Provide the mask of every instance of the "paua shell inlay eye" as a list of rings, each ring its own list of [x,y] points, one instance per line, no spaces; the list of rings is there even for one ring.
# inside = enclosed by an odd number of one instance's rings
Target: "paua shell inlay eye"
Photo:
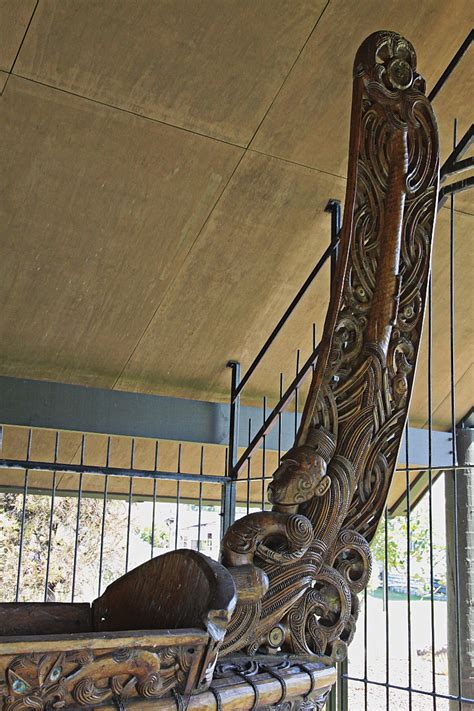
[[[25,682],[19,679],[15,679],[12,684],[12,687],[15,692],[18,693],[22,694],[23,693],[27,690],[27,686]]]
[[[50,679],[55,682],[56,681],[60,678],[62,670],[60,666],[58,666],[53,668],[50,674]]]

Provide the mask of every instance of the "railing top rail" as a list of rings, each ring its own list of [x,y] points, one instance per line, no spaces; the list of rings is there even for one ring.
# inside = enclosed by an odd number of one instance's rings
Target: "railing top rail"
[[[230,480],[229,476],[195,473],[188,473],[179,471],[175,472],[148,470],[141,470],[130,468],[111,467],[109,466],[104,467],[98,466],[79,464],[80,465],[54,463],[38,461],[9,459],[0,459],[0,469],[4,468],[9,469],[24,469],[38,471],[44,471],[77,474],[96,474],[106,476],[117,476],[137,478],[160,479],[164,479],[181,481],[203,482],[221,484]]]
[[[428,96],[429,101],[432,102],[447,81],[458,64],[470,46],[474,41],[474,29],[471,30],[462,44],[459,48],[431,91]]]
[[[307,290],[328,260],[336,254],[338,243],[338,238],[331,241],[289,305],[251,364],[237,386],[232,394],[232,404],[238,398],[279,333],[292,313],[303,297]],[[335,200],[331,200],[327,203],[326,212],[332,212],[339,209],[340,203]]]

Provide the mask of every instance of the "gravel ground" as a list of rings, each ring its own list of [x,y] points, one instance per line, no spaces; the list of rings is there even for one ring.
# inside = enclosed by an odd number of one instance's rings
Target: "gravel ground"
[[[429,600],[412,600],[410,604],[411,630],[411,642],[409,646],[408,625],[408,605],[407,600],[389,600],[388,611],[388,640],[389,678],[391,683],[407,687],[409,683],[409,647],[411,651],[411,686],[421,691],[433,692],[433,679],[431,657],[432,636],[431,631],[431,604]],[[349,676],[364,678],[364,648],[367,647],[367,679],[385,683],[387,670],[387,624],[382,599],[367,595],[367,637],[365,646],[364,631],[364,616],[363,608],[358,622],[356,636],[349,650]],[[419,693],[411,693],[411,705],[408,692],[390,688],[388,704],[385,687],[372,684],[367,684],[367,707],[364,683],[349,681],[349,711],[418,711],[449,711],[449,700],[437,699],[435,707],[432,696]],[[435,601],[434,606],[434,640],[436,671],[434,682],[438,693],[448,693],[447,660],[447,607],[445,601]]]

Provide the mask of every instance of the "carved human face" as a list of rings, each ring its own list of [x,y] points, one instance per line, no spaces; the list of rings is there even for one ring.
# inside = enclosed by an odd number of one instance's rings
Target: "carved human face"
[[[274,474],[273,480],[268,487],[268,498],[277,508],[282,507],[284,511],[297,510],[298,506],[316,496],[322,496],[330,486],[330,480],[326,473],[327,464],[321,455],[315,452],[313,448],[308,446],[302,446],[291,449],[284,457],[279,467]]]
[[[19,711],[35,709],[43,709],[47,701],[51,708],[61,708],[64,704],[64,698],[65,692],[63,678],[63,672],[64,654],[58,655],[31,655],[22,657],[8,669],[7,676],[8,694],[4,708],[9,711]]]

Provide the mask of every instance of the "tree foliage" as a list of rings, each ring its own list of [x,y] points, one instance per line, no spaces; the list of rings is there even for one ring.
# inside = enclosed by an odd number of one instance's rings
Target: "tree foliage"
[[[0,600],[5,602],[15,600],[19,569],[19,601],[41,601],[45,598],[46,576],[48,580],[46,597],[48,601],[70,601],[72,597],[72,585],[75,566],[75,601],[89,600],[98,595],[98,586],[103,512],[103,499],[81,498],[79,512],[79,525],[77,529],[78,498],[69,496],[56,496],[53,509],[51,496],[32,494],[27,496],[25,508],[23,494],[7,493],[0,496],[0,523],[1,575]],[[107,501],[104,534],[102,570],[102,588],[124,572],[125,539],[127,510],[124,501]],[[21,548],[21,563],[19,567],[20,541],[23,524],[23,544]],[[77,559],[73,563],[77,536]]]
[[[381,524],[371,544],[371,548],[374,559],[379,565],[380,570],[384,570],[385,550],[387,555],[387,567],[390,581],[390,576],[396,573],[408,583],[408,570],[410,566],[410,575],[411,589],[423,596],[429,596],[431,592],[431,565],[430,546],[432,541],[433,591],[436,594],[446,586],[446,552],[445,543],[436,528],[430,532],[430,525],[427,507],[420,506],[410,513],[410,517],[404,516],[389,518],[387,524],[387,538],[385,534],[385,526]],[[379,586],[379,581],[372,581],[372,588]]]

